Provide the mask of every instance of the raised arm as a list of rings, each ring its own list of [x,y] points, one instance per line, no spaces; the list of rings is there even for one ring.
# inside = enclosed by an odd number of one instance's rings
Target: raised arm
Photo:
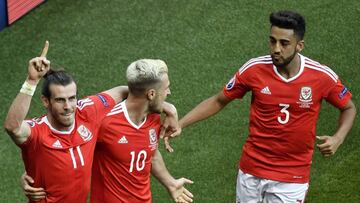
[[[175,202],[179,202],[184,203],[192,202],[193,195],[183,186],[186,184],[190,184],[194,183],[192,181],[185,178],[175,179],[171,176],[166,167],[163,159],[160,152],[157,149],[152,158],[152,165],[151,172],[154,177],[162,184],[164,185]]]
[[[210,117],[210,116],[214,115],[224,108],[227,104],[231,102],[232,100],[224,95],[223,91],[220,91],[219,93],[203,101],[183,117],[179,122],[179,123],[182,129],[194,123],[205,119]]]
[[[351,99],[344,108],[340,109],[340,113],[339,117],[338,126],[337,130],[333,136],[317,136],[317,140],[318,139],[323,142],[321,144],[317,144],[317,146],[323,155],[327,157],[333,155],[337,151],[338,147],[342,144],[345,139],[346,136],[350,130],[353,124],[356,114],[356,108]]]
[[[17,144],[22,144],[27,140],[31,133],[29,125],[24,121],[29,109],[31,101],[37,85],[41,78],[49,71],[50,67],[50,62],[46,58],[47,50],[48,52],[49,43],[50,42],[46,41],[44,48],[40,57],[33,58],[29,62],[28,71],[28,75],[20,91],[16,97],[11,105],[4,123],[4,127],[6,131],[11,137],[13,141]]]

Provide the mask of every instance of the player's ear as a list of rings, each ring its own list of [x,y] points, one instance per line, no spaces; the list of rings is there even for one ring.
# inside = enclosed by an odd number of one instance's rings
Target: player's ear
[[[296,50],[297,52],[301,52],[304,48],[304,40],[301,40],[297,42]]]
[[[41,100],[45,108],[48,108],[50,103],[49,98],[48,98],[43,95],[41,96]]]
[[[153,100],[155,99],[156,95],[156,90],[154,89],[149,89],[147,92],[147,96],[148,100],[152,101]]]

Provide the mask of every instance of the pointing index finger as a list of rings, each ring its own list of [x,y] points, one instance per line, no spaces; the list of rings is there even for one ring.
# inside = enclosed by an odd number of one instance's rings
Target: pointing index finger
[[[43,49],[40,57],[46,57],[48,50],[49,46],[49,42],[47,41],[46,40],[45,45]]]

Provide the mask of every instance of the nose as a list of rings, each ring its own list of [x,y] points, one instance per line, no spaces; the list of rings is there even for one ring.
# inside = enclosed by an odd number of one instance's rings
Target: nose
[[[280,43],[278,42],[274,44],[273,48],[273,52],[276,53],[280,53],[280,49],[281,51],[280,47]]]
[[[67,99],[64,103],[64,106],[63,107],[65,110],[70,109],[70,103]]]
[[[166,93],[168,95],[172,94],[171,93],[170,89],[168,89]]]

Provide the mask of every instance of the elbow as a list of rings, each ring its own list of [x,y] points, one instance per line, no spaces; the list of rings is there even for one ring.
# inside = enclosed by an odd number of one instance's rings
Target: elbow
[[[17,134],[15,133],[19,130],[19,126],[18,125],[13,123],[14,122],[6,121],[5,120],[3,127],[8,134],[10,135]]]

